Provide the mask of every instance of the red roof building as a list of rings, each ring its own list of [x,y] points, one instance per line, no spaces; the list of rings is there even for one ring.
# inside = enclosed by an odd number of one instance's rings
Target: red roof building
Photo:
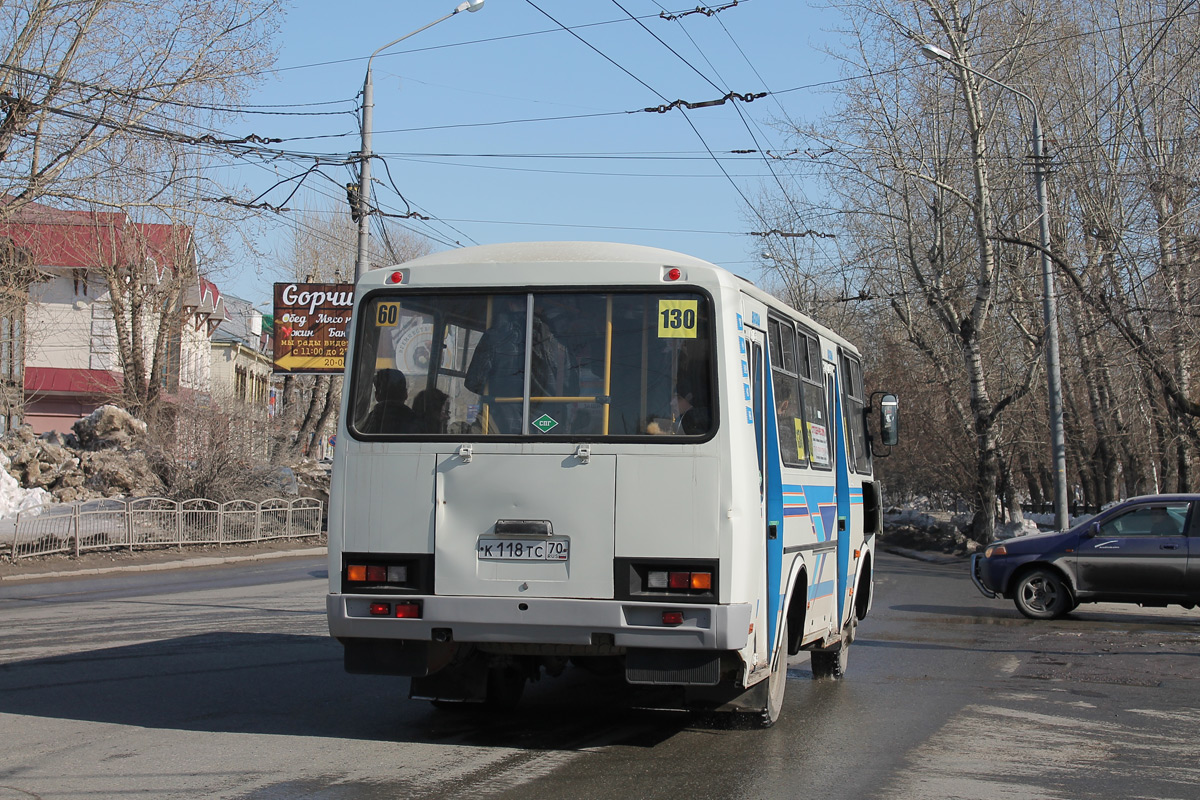
[[[118,336],[118,323],[128,339],[129,315],[116,319],[125,303],[114,303],[108,283],[113,268],[136,276],[148,290],[176,274],[195,275],[195,253],[191,230],[188,226],[134,222],[121,212],[66,211],[30,202],[0,225],[0,252],[36,268],[37,275],[26,290],[22,319],[0,307],[0,351],[4,351],[4,324],[9,320],[9,361],[19,364],[7,376],[10,400],[17,386],[24,408],[0,407],[0,432],[21,418],[38,432],[69,429],[73,423],[106,402],[120,402],[124,378]],[[221,294],[213,282],[193,277],[171,312],[179,317],[168,326],[165,358],[160,357],[159,374],[144,378],[160,381],[163,393],[169,396],[183,391],[207,393],[211,362],[209,338],[224,316]],[[157,308],[141,319],[147,370],[151,367],[162,312]]]

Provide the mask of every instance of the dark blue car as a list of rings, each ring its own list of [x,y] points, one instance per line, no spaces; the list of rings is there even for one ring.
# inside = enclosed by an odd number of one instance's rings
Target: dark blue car
[[[1200,514],[1195,513],[1200,497],[1196,494],[1142,496],[1121,503],[1068,531],[1033,535],[995,542],[971,558],[972,579],[985,596],[1012,598],[1021,614],[1034,619],[1054,619],[1087,602],[1117,602],[1162,607],[1176,603],[1190,609],[1200,603]]]

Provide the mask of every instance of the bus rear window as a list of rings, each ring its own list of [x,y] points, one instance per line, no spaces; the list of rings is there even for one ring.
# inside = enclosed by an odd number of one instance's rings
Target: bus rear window
[[[716,423],[710,299],[697,293],[538,293],[478,294],[376,294],[362,307],[356,333],[349,426],[359,438],[407,436],[582,438],[674,436],[693,439],[710,435]]]

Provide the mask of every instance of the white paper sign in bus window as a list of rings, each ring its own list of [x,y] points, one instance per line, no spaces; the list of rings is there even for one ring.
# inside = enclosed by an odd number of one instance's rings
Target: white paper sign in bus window
[[[809,426],[812,440],[812,458],[815,463],[828,464],[830,460],[829,451],[829,445],[825,426],[813,424]]]

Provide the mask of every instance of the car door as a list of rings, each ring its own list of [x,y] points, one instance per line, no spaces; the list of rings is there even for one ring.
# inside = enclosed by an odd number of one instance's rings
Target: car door
[[[1187,535],[1191,504],[1184,501],[1157,501],[1138,505],[1100,523],[1077,547],[1077,560],[1080,590],[1114,598],[1146,598],[1175,597],[1186,593],[1186,583],[1189,542]]]

